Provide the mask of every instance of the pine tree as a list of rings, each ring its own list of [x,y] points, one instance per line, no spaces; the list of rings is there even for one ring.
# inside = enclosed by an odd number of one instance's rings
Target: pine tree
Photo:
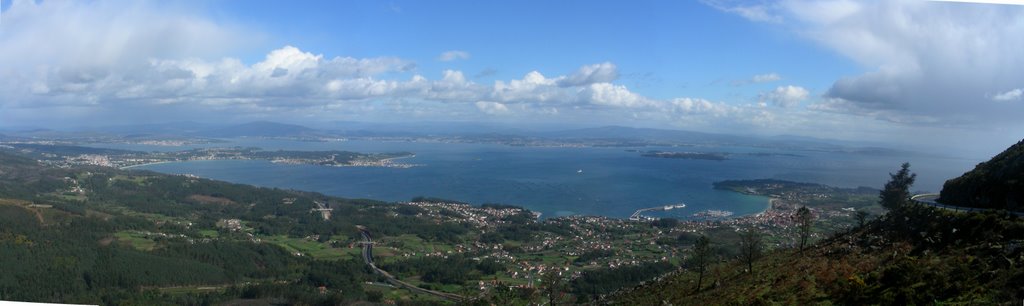
[[[855,217],[858,222],[858,227],[864,227],[867,218],[869,214],[865,211],[861,210],[859,210],[855,212]]]
[[[813,216],[810,211],[806,206],[802,206],[802,207],[798,209],[794,217],[799,229],[799,250],[801,254],[806,246],[810,236],[813,223]]]
[[[753,262],[760,258],[762,254],[764,245],[763,238],[763,233],[755,227],[749,227],[740,232],[740,255],[743,260],[747,262],[749,273],[753,273]]]
[[[698,278],[697,291],[700,291],[704,275],[710,262],[711,250],[710,246],[711,242],[707,236],[701,235],[696,241],[693,251],[693,262],[699,274]]]
[[[557,305],[563,302],[565,293],[566,285],[563,279],[556,268],[548,271],[542,278],[542,291],[548,298],[548,305]]]
[[[909,171],[910,163],[903,163],[900,170],[895,174],[890,173],[891,179],[880,193],[880,204],[884,207],[893,210],[903,207],[909,202],[910,194],[909,188],[913,185],[916,178],[916,174]]]

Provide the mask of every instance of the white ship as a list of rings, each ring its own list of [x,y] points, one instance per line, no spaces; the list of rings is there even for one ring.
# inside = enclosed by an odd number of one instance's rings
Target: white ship
[[[681,203],[680,204],[672,205],[665,205],[663,208],[663,210],[670,210],[678,208],[685,208],[686,206],[685,204]]]

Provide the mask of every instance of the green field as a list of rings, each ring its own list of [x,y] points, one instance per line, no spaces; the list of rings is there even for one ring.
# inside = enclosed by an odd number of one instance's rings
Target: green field
[[[276,235],[278,236],[260,237],[264,242],[271,243],[282,247],[292,253],[300,253],[304,256],[309,256],[316,259],[332,260],[346,258],[350,256],[360,254],[360,248],[332,248],[327,244],[301,238],[291,238],[284,235]]]
[[[145,176],[135,176],[119,175],[115,175],[110,179],[111,181],[112,182],[116,180],[120,180],[127,181],[134,183],[140,186],[144,184],[149,177]]]
[[[103,212],[116,213],[131,216],[141,217],[157,223],[187,224],[191,222],[190,220],[184,218],[174,217],[152,213],[145,213],[132,210],[125,207],[108,204],[95,206]]]
[[[220,233],[216,230],[210,229],[206,229],[204,230],[199,230],[200,235],[205,238],[218,238]]]
[[[156,245],[156,241],[145,237],[145,235],[143,234],[131,231],[120,231],[113,234],[119,243],[120,243],[129,245],[138,250],[147,251],[153,250]]]
[[[392,247],[399,250],[410,252],[421,253],[444,252],[450,251],[455,249],[450,245],[439,243],[432,243],[425,241],[416,235],[412,234],[403,234],[405,235],[384,237],[376,241],[379,245],[384,246]]]
[[[226,287],[222,286],[180,286],[178,287],[165,287],[157,289],[161,292],[172,295],[179,295],[192,294],[214,292],[221,291]]]

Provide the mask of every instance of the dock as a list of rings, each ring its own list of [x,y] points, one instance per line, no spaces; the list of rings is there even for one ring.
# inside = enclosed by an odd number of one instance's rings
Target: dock
[[[634,221],[639,221],[644,218],[641,214],[645,212],[652,211],[668,211],[668,210],[684,208],[686,207],[685,203],[676,204],[645,208],[639,209],[634,212],[628,219]]]

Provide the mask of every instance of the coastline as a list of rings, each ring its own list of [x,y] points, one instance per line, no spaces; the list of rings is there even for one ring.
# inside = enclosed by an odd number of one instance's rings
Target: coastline
[[[387,161],[389,162],[395,160],[410,158],[412,158],[416,157],[416,154],[408,154],[410,155],[400,156],[394,157],[381,159],[380,161]]]
[[[117,167],[121,170],[129,170],[138,167],[161,164],[193,161],[195,160],[170,160],[168,161],[164,161],[144,163],[129,166]],[[416,154],[412,154],[408,155],[381,159],[376,162],[381,164],[375,167],[396,167],[394,166],[389,166],[394,160],[410,158],[416,157]],[[310,164],[308,163],[294,163],[277,160],[263,159],[251,159],[254,160],[265,160],[273,163],[296,164]],[[368,165],[329,165],[332,167],[365,167]],[[222,159],[203,159],[206,160],[235,160],[230,158],[224,158]],[[393,164],[397,166],[401,164]]]
[[[771,210],[775,207],[775,201],[779,200],[781,200],[775,197],[768,196],[767,206],[762,210],[759,212],[755,214],[747,215],[750,216],[759,216],[763,215]]]
[[[158,162],[155,162],[138,164],[134,165],[120,167],[117,169],[124,170],[129,170],[133,168],[152,165],[163,164],[167,163],[180,162],[178,161],[162,161]]]

